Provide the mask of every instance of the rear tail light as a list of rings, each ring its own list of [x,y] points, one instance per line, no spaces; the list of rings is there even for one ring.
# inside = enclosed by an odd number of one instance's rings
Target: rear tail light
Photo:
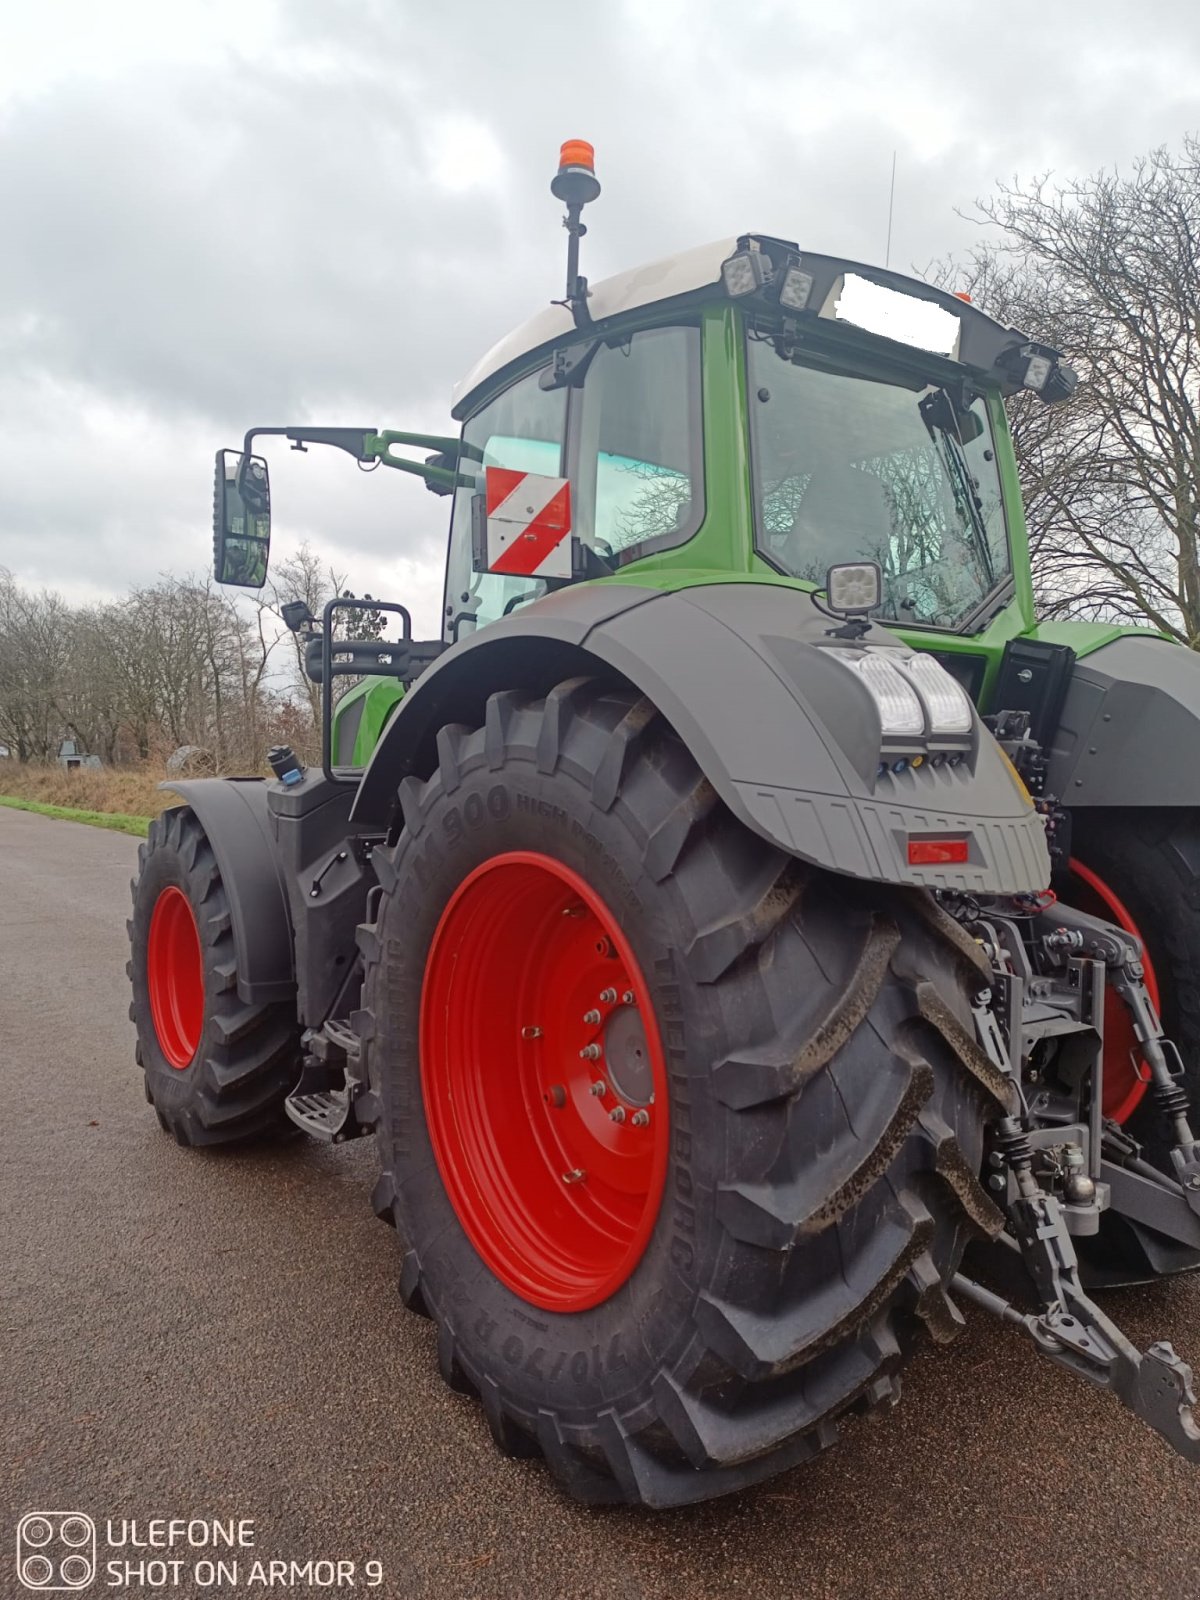
[[[907,849],[907,857],[909,866],[929,866],[967,863],[969,857],[969,841],[965,839],[909,839]]]

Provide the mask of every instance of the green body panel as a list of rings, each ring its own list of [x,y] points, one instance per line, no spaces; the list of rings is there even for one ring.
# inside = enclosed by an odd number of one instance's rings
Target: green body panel
[[[1170,640],[1169,636],[1152,629],[1131,625],[1100,622],[1061,620],[1045,620],[1037,623],[1029,632],[1032,637],[1046,642],[1070,646],[1080,658],[1121,637],[1135,635]]]
[[[700,531],[687,545],[628,564],[616,576],[595,581],[608,584],[625,582],[667,590],[734,581],[771,583],[808,592],[815,585],[777,573],[754,549],[746,368],[740,311],[724,305],[706,312],[703,321],[703,411],[705,439],[706,516]],[[975,634],[887,625],[912,648],[983,657],[986,662],[980,702],[985,710],[1008,641],[1023,636],[1070,645],[1080,657],[1122,635],[1153,630],[1107,623],[1037,621],[1029,549],[1014,446],[1002,396],[994,391],[988,398],[1013,566],[1013,597]]]
[[[707,306],[700,313],[702,360],[701,396],[705,500],[705,514],[699,529],[686,544],[647,555],[622,566],[618,574],[589,581],[601,585],[626,585],[670,591],[717,583],[741,582],[773,585],[810,593],[815,584],[779,573],[755,549],[747,368],[743,312],[725,301]],[[1068,645],[1081,657],[1129,632],[1156,636],[1152,630],[1106,623],[1037,621],[1028,542],[1015,454],[1002,395],[997,388],[987,398],[1012,560],[1012,598],[974,633],[886,624],[911,647],[985,659],[979,705],[986,712],[1006,644],[1024,636]],[[335,750],[338,722],[358,699],[365,701],[354,744],[354,766],[365,766],[403,690],[393,679],[367,678],[342,699],[335,716]],[[410,465],[386,453],[384,442],[447,445],[445,438],[391,434],[379,434],[377,454],[389,463],[433,476],[428,467]],[[644,311],[629,319],[629,330],[654,325],[656,315]]]
[[[594,581],[604,584],[630,583],[668,591],[731,581],[775,584],[809,593],[814,584],[779,574],[753,547],[752,486],[747,423],[748,401],[742,314],[735,307],[723,306],[706,311],[702,320],[703,356],[703,408],[706,514],[698,534],[684,546],[652,555],[623,567],[618,575]],[[989,401],[1014,569],[1014,598],[978,634],[966,635],[944,630],[892,628],[910,646],[981,656],[986,659],[982,696],[985,706],[1007,642],[1036,628],[1027,539],[1014,452],[1003,401],[997,393]],[[1098,644],[1113,636],[1107,628]]]
[[[403,697],[405,690],[403,685],[393,678],[370,676],[360,681],[340,699],[334,713],[332,747],[335,752],[339,750],[342,719],[361,701],[362,711],[355,738],[352,765],[357,768],[366,765],[394,708]]]

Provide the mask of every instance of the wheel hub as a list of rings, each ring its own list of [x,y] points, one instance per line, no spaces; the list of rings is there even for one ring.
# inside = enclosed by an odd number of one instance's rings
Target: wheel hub
[[[611,1012],[603,1026],[602,1062],[609,1082],[617,1095],[624,1103],[637,1107],[647,1107],[654,1099],[653,1074],[645,1026],[635,1004],[621,1004]]]
[[[191,903],[180,887],[168,886],[159,894],[152,913],[147,941],[147,982],[152,1022],[163,1055],[173,1068],[181,1071],[190,1065],[199,1046],[204,1024],[204,976],[200,937]]]
[[[530,851],[496,856],[471,873],[450,900],[432,940],[423,986],[421,1020],[421,1088],[433,1148],[448,1196],[468,1237],[489,1268],[524,1300],[548,1310],[578,1312],[613,1294],[634,1270],[653,1232],[665,1176],[668,1143],[665,1059],[647,986],[621,927],[593,888],[560,861]]]

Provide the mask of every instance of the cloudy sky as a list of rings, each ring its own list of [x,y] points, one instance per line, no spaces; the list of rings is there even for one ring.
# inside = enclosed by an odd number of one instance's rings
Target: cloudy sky
[[[833,8],[794,0],[592,0],[421,0],[0,0],[0,565],[80,602],[208,563],[212,452],[254,424],[329,423],[444,430],[451,386],[486,345],[561,290],[564,240],[548,185],[563,138],[591,139],[605,193],[590,212],[584,267],[592,278],[712,238],[750,229],[781,234],[815,249],[883,260],[892,151],[898,153],[892,265],[908,268],[969,244],[973,232],[955,213],[1004,177],[1052,168],[1063,176],[1114,165],[1200,126],[1200,8],[1191,0],[1012,0],[1002,7],[848,0]],[[424,626],[436,627],[446,503],[397,473],[361,474],[347,456],[273,448],[276,549],[308,539],[363,589],[416,603]]]

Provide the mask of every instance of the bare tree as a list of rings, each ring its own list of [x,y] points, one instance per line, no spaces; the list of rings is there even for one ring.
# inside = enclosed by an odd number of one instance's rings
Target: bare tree
[[[978,203],[972,218],[999,233],[975,250],[966,268],[942,263],[935,276],[970,293],[985,309],[1062,350],[1081,375],[1078,390],[1069,405],[1048,409],[1026,395],[1015,398],[1010,409],[1029,522],[1036,583],[1043,612],[1118,619],[1150,625],[1195,648],[1200,645],[1200,138],[1188,136],[1178,154],[1160,148],[1135,164],[1129,174],[1102,172],[1075,182],[1054,183],[1050,176],[1000,186],[996,197]]]
[[[346,585],[347,575],[322,566],[319,558],[305,541],[295,555],[278,563],[270,585],[270,600],[261,604],[281,618],[285,603],[303,601],[314,618],[320,619],[325,606],[332,598],[353,599],[359,598]],[[309,728],[305,730],[304,748],[316,750],[309,735],[319,734],[321,722],[321,686],[310,679],[305,670],[305,645],[301,636],[294,632],[290,635],[292,642],[292,672],[291,691],[294,697],[302,697],[309,710]],[[384,637],[388,614],[372,605],[365,609],[347,610],[334,615],[334,638],[346,640],[378,640]],[[334,701],[360,680],[351,676],[340,676],[334,680]],[[361,598],[368,602],[374,598],[365,593]]]
[[[106,605],[72,610],[55,593],[26,591],[7,572],[0,572],[0,740],[21,760],[49,760],[66,734],[107,762],[125,758],[144,759],[190,743],[208,750],[220,770],[256,769],[285,709],[285,698],[267,678],[278,635],[260,612],[247,612],[208,578],[165,578]]]
[[[59,595],[45,591],[35,595],[25,592],[6,569],[0,569],[0,739],[22,760],[47,760],[56,753],[63,732],[55,698],[69,644],[67,623],[70,612]]]

